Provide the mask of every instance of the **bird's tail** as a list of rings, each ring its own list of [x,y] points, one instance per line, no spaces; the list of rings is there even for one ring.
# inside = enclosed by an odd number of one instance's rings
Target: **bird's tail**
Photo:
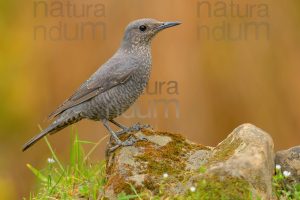
[[[28,142],[23,145],[22,150],[23,151],[27,150],[29,148],[45,136],[49,134],[53,134],[66,127],[82,119],[80,116],[74,117],[76,116],[70,116],[72,117],[67,117],[67,119],[65,119],[62,117],[61,119],[63,118],[63,120],[60,120],[60,119],[55,122],[49,126],[47,128],[37,135],[29,140]]]
[[[27,150],[30,147],[38,141],[48,134],[54,132],[58,132],[57,127],[52,124],[40,133],[32,138],[27,142],[23,145],[22,150],[23,151]]]

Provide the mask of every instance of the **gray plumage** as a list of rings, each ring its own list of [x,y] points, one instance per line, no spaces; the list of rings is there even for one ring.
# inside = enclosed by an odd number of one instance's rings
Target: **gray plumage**
[[[92,75],[87,81],[82,84],[78,90],[49,116],[51,118],[57,118],[53,123],[39,134],[26,143],[23,147],[23,152],[44,136],[48,134],[52,134],[68,126],[85,118],[93,120],[102,121],[119,144],[121,145],[120,141],[112,130],[107,125],[108,120],[125,130],[125,127],[112,120],[124,112],[137,100],[137,98],[141,95],[149,80],[151,69],[151,40],[159,31],[172,26],[178,25],[178,22],[167,22],[163,23],[153,19],[141,19],[131,22],[127,27],[121,45],[115,54]]]

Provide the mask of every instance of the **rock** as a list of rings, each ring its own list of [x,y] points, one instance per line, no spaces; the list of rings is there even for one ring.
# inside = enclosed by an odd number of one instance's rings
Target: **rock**
[[[137,136],[144,136],[149,140],[137,142],[134,146],[118,148],[115,152],[107,155],[107,181],[104,192],[104,196],[109,199],[116,199],[119,193],[134,194],[132,187],[137,191],[149,194],[150,196],[159,194],[161,190],[165,190],[164,195],[182,197],[192,194],[189,191],[191,186],[195,187],[201,194],[205,195],[205,199],[249,199],[256,196],[265,199],[270,199],[271,195],[271,182],[274,165],[273,141],[269,135],[260,129],[250,124],[244,124],[236,129],[223,141],[215,148],[201,145],[190,142],[180,135],[166,132],[160,132],[148,130],[144,130],[133,134]],[[164,172],[169,176],[163,177]],[[130,136],[126,135],[123,139]]]
[[[300,183],[300,146],[296,146],[286,150],[278,151],[276,154],[275,159],[275,163],[281,166],[281,170],[290,172],[292,174],[288,177],[287,178],[287,182],[285,183],[291,184]]]
[[[212,155],[206,164],[207,170],[204,175],[216,177],[219,179],[227,179],[227,181],[231,179],[238,180],[249,185],[251,196],[255,195],[264,199],[270,199],[272,194],[272,184],[271,184],[274,166],[274,154],[273,150],[274,146],[272,138],[267,133],[256,127],[250,124],[244,124],[235,129],[232,133],[213,150]]]
[[[163,174],[168,173],[168,179],[172,179],[172,182],[175,186],[171,189],[179,193],[183,190],[181,184],[184,177],[184,173],[189,170],[198,170],[201,165],[206,162],[211,149],[208,147],[192,143],[188,141],[180,135],[164,132],[156,132],[148,130],[142,130],[144,131],[135,133],[136,136],[142,136],[148,139],[148,141],[141,141],[136,143],[135,146],[125,147],[120,148],[107,156],[107,183],[105,189],[105,196],[110,199],[116,199],[117,195],[122,192],[128,193],[132,193],[131,184],[139,191],[143,190],[147,190],[154,194],[158,193],[161,181],[164,181]]]

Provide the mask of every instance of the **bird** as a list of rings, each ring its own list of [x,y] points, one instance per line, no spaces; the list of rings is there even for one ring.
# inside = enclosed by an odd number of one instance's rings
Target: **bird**
[[[129,108],[138,98],[143,92],[149,80],[152,66],[151,45],[152,39],[161,31],[174,26],[181,24],[181,22],[175,21],[162,22],[155,19],[147,18],[135,20],[129,23],[125,29],[124,35],[119,48],[111,58],[96,70],[76,91],[53,112],[49,116],[50,119],[55,119],[50,125],[23,145],[22,151],[26,150],[46,135],[55,133],[70,125],[75,123],[83,119],[88,119],[97,121],[101,121],[110,134],[113,140],[115,145],[108,150],[113,151],[121,146],[130,146],[140,139],[130,137],[123,142],[118,136],[134,130],[141,130],[144,126],[138,123],[130,127],[127,127],[115,121],[115,118],[119,116]],[[109,124],[111,123],[122,129],[119,131],[114,131]]]

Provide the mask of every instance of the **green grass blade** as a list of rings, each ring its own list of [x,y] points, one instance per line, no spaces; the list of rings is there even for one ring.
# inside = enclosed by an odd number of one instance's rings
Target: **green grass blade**
[[[56,155],[50,143],[47,138],[48,137],[44,137],[44,141],[45,140],[48,147],[50,151],[52,156],[59,166],[60,168],[63,172],[64,173],[65,172],[64,168],[59,160]]]
[[[100,144],[107,138],[108,138],[109,135],[108,134],[106,135],[99,140],[92,148],[87,154],[84,159],[85,162],[89,157]]]
[[[142,200],[142,199],[139,194],[138,194],[136,190],[133,186],[132,184],[128,183],[130,185],[131,189],[135,194],[138,199],[141,200]]]
[[[71,166],[77,166],[81,167],[83,163],[84,152],[82,147],[81,144],[80,139],[79,141],[78,135],[76,132],[73,140],[75,141],[72,144],[70,154],[70,158]]]
[[[47,138],[48,137],[44,137],[44,141],[45,140],[48,147],[52,155],[52,156],[56,162],[57,162],[60,168],[63,172],[64,173],[65,171],[61,163],[57,157],[52,147]],[[43,130],[41,126],[39,124],[38,126],[41,132]]]
[[[48,180],[49,179],[45,176],[38,170],[29,164],[26,164],[26,165],[33,173],[37,178],[43,182],[45,182],[45,184]]]
[[[82,140],[79,140],[77,141],[81,144],[93,144],[94,145],[98,143]]]

